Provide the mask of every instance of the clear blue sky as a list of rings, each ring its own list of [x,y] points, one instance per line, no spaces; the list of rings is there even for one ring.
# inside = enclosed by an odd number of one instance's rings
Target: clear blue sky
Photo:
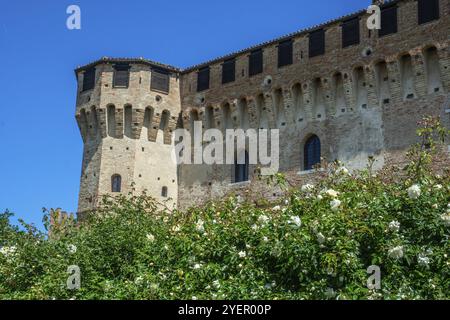
[[[0,2],[0,56],[1,60],[0,81],[0,211],[8,209],[24,220],[42,227],[42,207],[53,208],[60,207],[69,212],[76,212],[82,156],[82,142],[74,117],[76,90],[74,68],[104,56],[117,57],[143,57],[180,67],[186,67],[301,29],[365,8],[370,4],[370,0],[230,0],[224,1],[202,0],[130,0],[126,1],[110,0],[48,0],[30,1],[17,0]],[[71,30],[66,29],[66,9],[72,3],[81,7],[82,30]]]

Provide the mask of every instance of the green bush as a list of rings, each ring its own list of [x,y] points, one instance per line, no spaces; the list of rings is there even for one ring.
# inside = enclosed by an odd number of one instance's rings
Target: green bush
[[[410,152],[411,162],[403,171],[385,170],[374,173],[371,168],[351,174],[338,163],[328,166],[328,175],[318,183],[291,190],[285,198],[264,207],[243,201],[237,196],[230,196],[223,200],[184,212],[161,210],[154,200],[144,195],[131,195],[105,199],[101,209],[86,217],[82,224],[69,220],[57,228],[53,228],[51,237],[24,223],[21,229],[9,223],[10,213],[0,214],[0,299],[327,299],[450,299],[450,280],[449,238],[450,216],[450,176],[448,170],[440,177],[429,169],[434,145],[427,142],[433,137],[424,130],[426,139]],[[79,290],[67,290],[67,267],[77,265],[81,271],[81,286]],[[367,289],[367,268],[373,265],[381,267],[381,289]],[[281,174],[277,180],[283,183]]]

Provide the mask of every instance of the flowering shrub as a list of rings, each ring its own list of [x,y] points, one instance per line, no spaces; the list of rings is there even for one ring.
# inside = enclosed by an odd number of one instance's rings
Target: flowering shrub
[[[107,198],[99,210],[86,217],[84,223],[66,223],[63,228],[54,228],[49,240],[45,234],[26,224],[20,229],[9,223],[10,213],[0,214],[0,299],[297,299],[450,299],[449,223],[450,219],[450,174],[436,175],[424,166],[432,162],[422,159],[420,166],[409,166],[402,175],[389,169],[374,173],[369,166],[366,170],[350,173],[339,164],[331,166],[328,176],[315,185],[307,185],[291,190],[285,198],[264,207],[242,201],[234,196],[183,212],[159,209],[154,200],[144,195]],[[68,266],[77,265],[82,273],[80,290],[67,289]],[[369,289],[367,268],[376,265],[381,269],[381,289]]]

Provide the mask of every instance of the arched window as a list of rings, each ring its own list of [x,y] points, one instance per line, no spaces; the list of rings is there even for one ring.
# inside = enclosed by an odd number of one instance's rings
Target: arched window
[[[306,142],[304,148],[304,170],[309,170],[313,169],[313,166],[320,163],[321,153],[321,145],[320,140],[316,135],[312,135]]]
[[[247,151],[246,151],[238,155],[238,156],[235,160],[235,166],[234,164],[235,169],[235,173],[234,180],[235,183],[244,182],[249,180],[249,157]]]
[[[162,186],[162,194],[161,192],[162,197],[166,198],[168,195],[168,189],[165,185],[163,188]]]
[[[117,193],[121,192],[121,176],[117,174],[116,174],[112,176],[111,180],[112,192]]]

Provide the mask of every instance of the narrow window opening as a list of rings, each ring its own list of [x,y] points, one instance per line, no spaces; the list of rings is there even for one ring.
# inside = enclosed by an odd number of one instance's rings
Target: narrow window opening
[[[127,64],[116,64],[114,67],[113,83],[113,87],[116,88],[128,88],[129,84],[129,80],[130,70],[131,66]]]
[[[210,70],[209,66],[199,70],[197,76],[197,92],[203,91],[209,89],[210,75]]]
[[[252,51],[249,56],[249,77],[259,74],[263,72],[263,50],[261,49],[257,49],[259,50]]]
[[[121,191],[121,176],[117,174],[116,174],[111,177],[112,192],[115,193],[120,193]]]
[[[304,169],[305,171],[313,169],[315,165],[320,164],[321,160],[321,144],[319,139],[316,135],[312,135],[306,142],[304,148]]]

